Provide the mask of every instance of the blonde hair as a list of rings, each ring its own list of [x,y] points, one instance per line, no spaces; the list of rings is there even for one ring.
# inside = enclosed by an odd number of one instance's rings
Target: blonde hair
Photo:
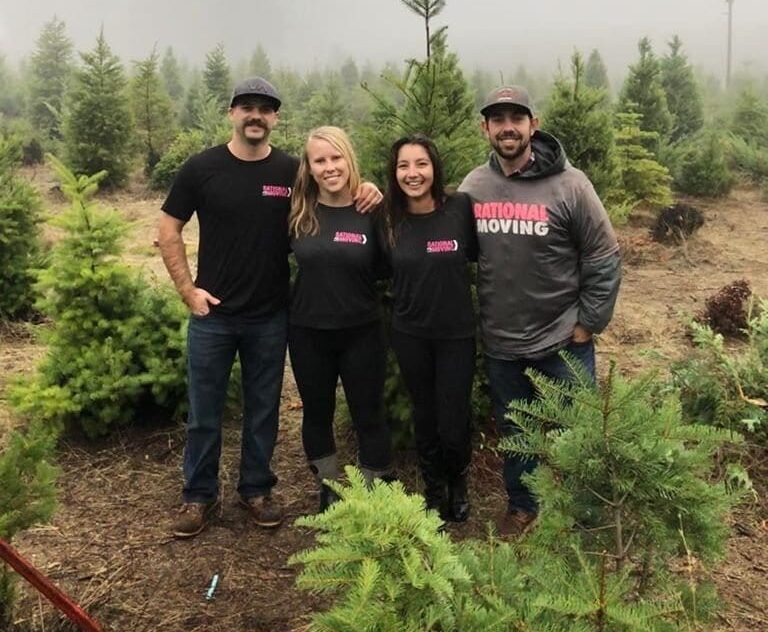
[[[289,234],[296,237],[304,235],[316,235],[319,230],[316,208],[318,201],[318,186],[311,173],[308,159],[307,148],[310,141],[315,140],[322,140],[327,142],[343,156],[347,163],[349,171],[349,189],[354,198],[361,182],[361,178],[357,158],[348,135],[340,128],[333,126],[323,126],[310,131],[300,160],[300,164],[291,197],[291,211],[289,217]]]

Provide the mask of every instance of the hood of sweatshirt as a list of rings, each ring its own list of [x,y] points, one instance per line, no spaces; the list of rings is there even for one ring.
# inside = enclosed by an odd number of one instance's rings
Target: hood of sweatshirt
[[[544,131],[536,130],[531,139],[531,144],[534,160],[530,166],[521,173],[504,177],[526,179],[537,179],[547,177],[564,170],[567,164],[567,160],[564,149],[556,137]],[[499,162],[495,150],[490,156],[489,162],[492,169],[505,176]]]

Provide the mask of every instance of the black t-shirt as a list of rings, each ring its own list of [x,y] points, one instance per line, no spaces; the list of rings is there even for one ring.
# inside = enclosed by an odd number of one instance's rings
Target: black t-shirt
[[[458,193],[448,197],[442,206],[427,214],[408,214],[396,229],[394,248],[388,249],[393,278],[393,304],[392,327],[410,335],[432,339],[469,337],[475,334],[475,321],[471,295],[470,273],[467,262],[477,260],[477,240],[471,200],[466,194]],[[384,237],[384,245],[389,245]]]
[[[296,325],[321,329],[339,329],[369,323],[381,318],[375,283],[382,267],[381,252],[377,237],[377,222],[371,214],[359,214],[354,207],[328,207],[318,203],[316,211],[319,223],[318,235],[291,236],[290,245],[296,257],[298,269],[291,296],[290,322]]]
[[[244,161],[235,157],[224,144],[204,151],[192,157],[182,166],[162,207],[165,213],[185,222],[197,211],[200,228],[196,285],[220,299],[220,305],[210,307],[213,313],[251,317],[267,316],[287,305],[289,273],[287,259],[288,247],[287,220],[290,209],[290,195],[298,167],[297,159],[274,147],[267,158],[257,161]]]

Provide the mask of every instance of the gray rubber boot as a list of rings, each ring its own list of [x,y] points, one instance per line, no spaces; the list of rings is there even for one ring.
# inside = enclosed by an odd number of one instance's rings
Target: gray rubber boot
[[[330,480],[336,481],[339,477],[339,472],[337,454],[333,454],[319,459],[310,461],[309,466],[320,486],[320,495],[319,512],[323,512],[332,504],[340,500],[340,497],[323,481]]]
[[[371,487],[376,479],[379,479],[387,483],[391,483],[397,479],[392,468],[388,468],[380,470],[375,470],[362,466],[358,466],[363,475],[366,483],[368,487]]]

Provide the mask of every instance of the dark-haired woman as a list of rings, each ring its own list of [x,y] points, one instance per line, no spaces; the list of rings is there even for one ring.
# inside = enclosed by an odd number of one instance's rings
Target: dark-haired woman
[[[398,140],[392,147],[387,170],[388,186],[385,205],[386,229],[383,241],[389,253],[393,279],[393,305],[391,343],[413,404],[413,418],[419,464],[424,481],[426,506],[439,510],[444,519],[461,522],[468,518],[470,509],[467,491],[467,476],[471,458],[470,403],[475,361],[475,321],[471,295],[468,262],[476,260],[477,248],[471,201],[465,193],[445,194],[441,160],[433,142],[424,135],[413,135]]]

